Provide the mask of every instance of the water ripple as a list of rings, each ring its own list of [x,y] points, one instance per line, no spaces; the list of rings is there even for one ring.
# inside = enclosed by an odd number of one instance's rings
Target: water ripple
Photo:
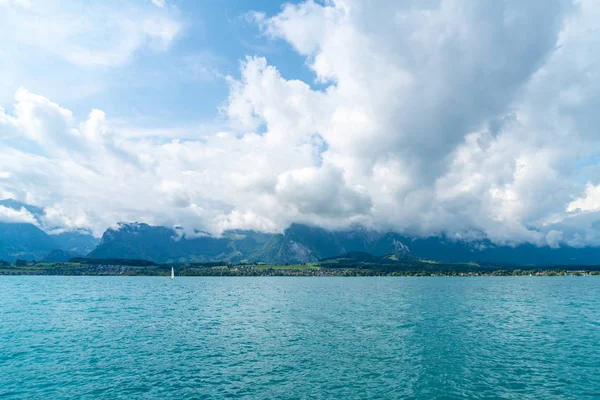
[[[304,399],[424,398],[429,399],[600,399],[600,309],[596,306],[600,295],[600,279],[594,278],[306,278],[179,278],[171,282],[163,278],[87,277],[3,277],[0,281],[0,398],[103,399],[169,398]]]

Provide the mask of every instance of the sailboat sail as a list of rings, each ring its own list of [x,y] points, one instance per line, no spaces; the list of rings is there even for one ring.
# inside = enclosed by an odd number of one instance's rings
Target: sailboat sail
[[[171,272],[171,276],[170,278],[171,280],[174,279],[174,269],[172,266]]]

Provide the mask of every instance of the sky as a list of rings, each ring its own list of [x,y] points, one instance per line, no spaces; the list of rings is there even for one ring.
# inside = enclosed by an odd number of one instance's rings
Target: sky
[[[355,225],[418,236],[444,235],[461,240],[488,239],[498,244],[530,243],[550,247],[600,245],[600,27],[600,3],[594,0],[501,0],[490,2],[455,0],[343,0],[282,2],[267,0],[129,0],[90,2],[59,0],[0,0],[0,196],[45,208],[41,223],[25,210],[10,210],[0,205],[0,221],[36,222],[49,231],[85,229],[97,236],[120,221],[180,227],[190,236],[200,229],[217,235],[228,229],[253,229],[277,233],[294,222],[342,230]]]

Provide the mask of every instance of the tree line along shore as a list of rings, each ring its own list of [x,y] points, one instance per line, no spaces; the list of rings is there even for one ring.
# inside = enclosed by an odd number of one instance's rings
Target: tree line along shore
[[[600,276],[600,265],[576,266],[538,266],[534,267],[469,263],[438,263],[427,261],[412,263],[379,264],[371,262],[354,262],[342,259],[331,259],[316,263],[277,265],[254,263],[195,262],[189,263],[156,263],[145,260],[99,259],[86,259],[80,258],[64,262],[40,262],[20,260],[13,262],[0,261],[0,275],[75,275],[102,276],[169,276],[172,267],[178,276],[382,276]]]

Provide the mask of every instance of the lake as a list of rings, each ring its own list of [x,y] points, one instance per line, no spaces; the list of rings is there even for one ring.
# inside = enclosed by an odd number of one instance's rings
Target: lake
[[[362,278],[177,278],[173,281],[160,277],[89,277],[23,276],[0,278],[0,398],[101,399],[173,398],[316,399],[412,398],[429,399],[600,399],[600,277]]]

